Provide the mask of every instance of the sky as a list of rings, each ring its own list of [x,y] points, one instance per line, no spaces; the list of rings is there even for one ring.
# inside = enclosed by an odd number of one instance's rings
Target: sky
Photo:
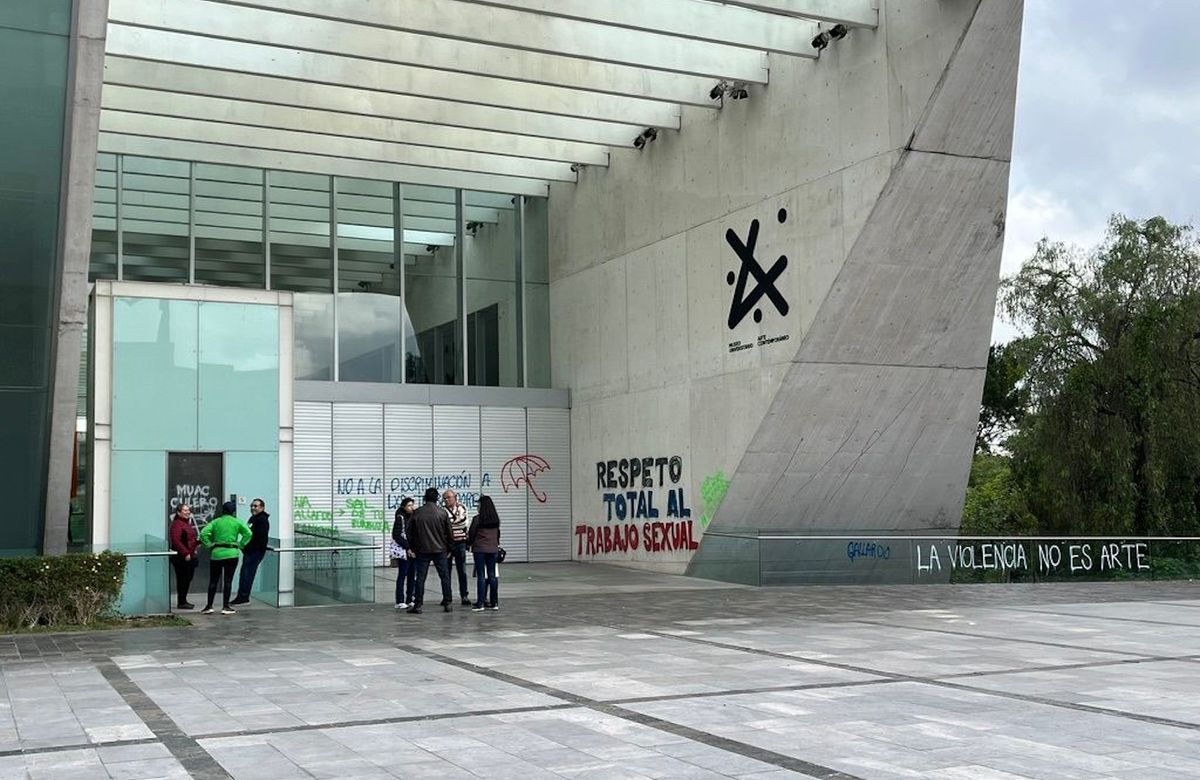
[[[1200,225],[1200,0],[1026,0],[1002,274],[1012,275],[1031,254],[1042,236],[1088,248],[1100,242],[1110,215],[1117,212],[1136,218],[1161,215],[1174,222]],[[1017,329],[998,315],[993,328],[992,342],[1004,342],[1017,335]]]

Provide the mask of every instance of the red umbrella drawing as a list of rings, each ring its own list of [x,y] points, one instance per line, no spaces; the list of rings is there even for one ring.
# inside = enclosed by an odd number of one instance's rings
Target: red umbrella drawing
[[[550,464],[541,456],[529,454],[523,454],[512,458],[503,465],[500,473],[502,489],[507,493],[511,490],[517,490],[523,483],[539,503],[544,503],[548,500],[546,494],[539,492],[535,486],[533,480],[536,475],[551,469]]]

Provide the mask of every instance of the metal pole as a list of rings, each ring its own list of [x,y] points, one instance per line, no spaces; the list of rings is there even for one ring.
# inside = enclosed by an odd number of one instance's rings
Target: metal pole
[[[332,283],[333,341],[333,357],[332,376],[334,381],[338,381],[340,372],[339,328],[338,315],[338,294],[339,290],[338,265],[337,216],[337,177],[329,176],[330,206],[330,218],[329,223],[332,266]]]
[[[462,189],[455,189],[456,225],[455,253],[457,268],[456,280],[457,286],[459,346],[460,350],[462,378],[460,384],[465,385],[469,382],[468,367],[469,369],[467,334],[466,290],[465,277],[465,220],[464,193]]]
[[[188,264],[187,281],[189,285],[195,284],[196,278],[195,274],[196,256],[196,221],[195,217],[196,203],[196,184],[195,169],[197,164],[193,161],[189,161],[188,217]]]
[[[124,275],[123,270],[123,163],[124,155],[117,154],[116,159],[116,182],[115,199],[116,229],[116,280],[123,280]]]
[[[527,387],[527,369],[526,326],[527,316],[524,275],[525,218],[524,213],[526,201],[525,196],[518,196],[514,211],[516,220],[515,231],[516,294],[517,336],[517,367],[518,373],[516,386]]]
[[[269,170],[263,169],[262,202],[262,242],[264,261],[264,289],[271,290],[271,261],[270,238],[270,183]]]
[[[403,259],[403,189],[400,183],[394,181],[392,202],[393,212],[393,263],[398,276],[399,308],[400,319],[399,328],[399,345],[400,379],[401,385],[407,383],[406,369],[406,318],[407,308],[405,296],[405,277]]]

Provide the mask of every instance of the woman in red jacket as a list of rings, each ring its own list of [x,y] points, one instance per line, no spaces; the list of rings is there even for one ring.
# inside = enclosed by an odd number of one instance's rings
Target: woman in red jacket
[[[185,504],[179,507],[170,524],[169,531],[169,546],[176,553],[171,556],[171,563],[175,571],[178,595],[177,608],[186,610],[195,608],[187,599],[188,593],[197,565],[198,535],[191,522],[191,508]]]

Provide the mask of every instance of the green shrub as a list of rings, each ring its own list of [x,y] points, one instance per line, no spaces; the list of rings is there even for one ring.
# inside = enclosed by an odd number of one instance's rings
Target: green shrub
[[[98,554],[76,554],[57,557],[28,557],[0,559],[0,630],[12,630],[37,626],[91,625],[99,618],[113,612],[123,584],[126,567],[125,555],[106,551]]]

